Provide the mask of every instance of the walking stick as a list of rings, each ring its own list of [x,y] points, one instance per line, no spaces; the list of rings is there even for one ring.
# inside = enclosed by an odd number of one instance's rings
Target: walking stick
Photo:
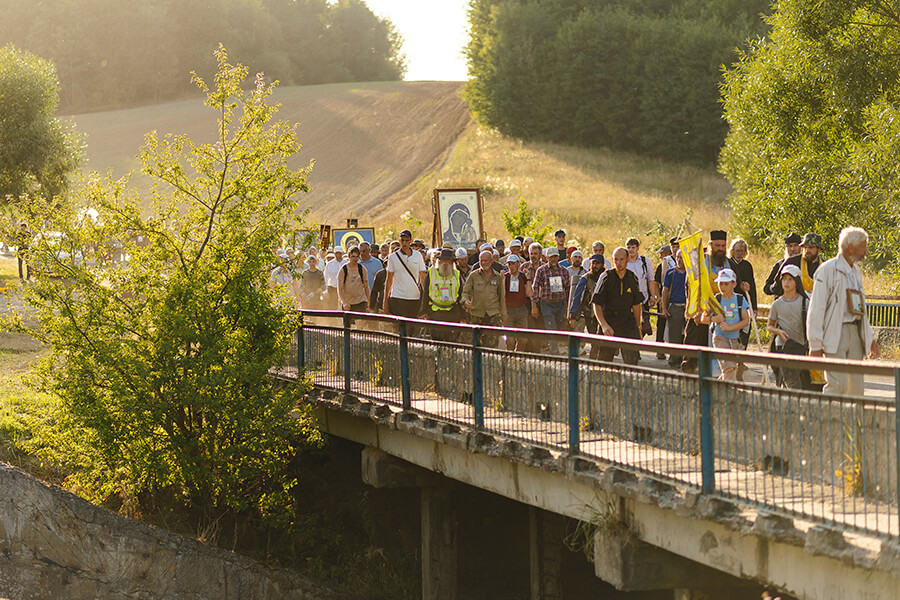
[[[749,297],[746,292],[741,293],[747,301],[748,307],[748,311],[750,316],[752,327],[754,331],[758,347],[760,352],[763,352],[763,348],[761,344],[756,317],[751,304]],[[764,365],[763,372],[763,384],[768,386],[768,367]]]

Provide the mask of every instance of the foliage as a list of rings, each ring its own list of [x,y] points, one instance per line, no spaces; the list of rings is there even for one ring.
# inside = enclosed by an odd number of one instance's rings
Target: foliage
[[[214,144],[198,144],[184,136],[148,134],[140,155],[144,171],[157,181],[152,215],[143,218],[125,180],[92,179],[68,202],[46,215],[48,226],[64,234],[59,238],[39,236],[33,249],[40,264],[56,264],[64,279],[41,277],[26,292],[40,327],[34,334],[52,349],[38,371],[45,388],[59,397],[73,426],[89,449],[88,464],[72,484],[99,500],[115,495],[138,506],[165,495],[190,508],[207,524],[228,511],[282,526],[291,519],[291,490],[298,484],[289,467],[297,449],[318,443],[312,415],[296,406],[303,386],[281,387],[267,375],[286,353],[298,318],[267,286],[269,248],[297,223],[298,194],[306,191],[307,168],[294,170],[286,163],[300,149],[290,125],[272,120],[277,108],[266,103],[274,88],[258,76],[250,92],[241,90],[248,69],[229,64],[222,48],[212,89],[198,76],[194,80],[220,118]],[[99,213],[94,219],[82,212],[89,205]]]
[[[55,117],[58,100],[58,81],[52,64],[8,43],[0,49],[0,201],[10,197],[15,200],[39,195],[49,199],[63,192],[67,187],[69,175],[79,166],[82,152],[80,141],[71,128]]]
[[[542,225],[545,216],[547,211],[530,209],[526,201],[520,197],[516,210],[511,212],[506,210],[502,211],[500,216],[506,231],[513,237],[520,236],[531,237],[542,246],[546,245],[548,237],[553,229],[553,225]]]
[[[157,0],[137,3],[112,0],[53,0],[46,2],[24,2],[20,0],[0,0],[0,43],[10,41],[56,63],[62,83],[62,109],[71,112],[112,109],[117,107],[161,102],[195,92],[187,83],[190,69],[205,64],[220,42],[230,49],[233,55],[287,84],[294,85],[348,81],[401,80],[405,72],[405,57],[400,53],[401,39],[391,22],[375,16],[361,0]],[[204,67],[199,74],[206,79],[214,73]]]
[[[767,2],[749,2],[684,0],[675,2],[612,0],[589,2],[582,0],[472,0],[470,12],[471,38],[466,50],[471,75],[464,94],[478,120],[509,135],[638,152],[642,154],[710,164],[714,162],[726,133],[718,100],[721,69],[748,36],[765,31],[758,14],[767,9]]]
[[[789,231],[820,233],[828,253],[835,253],[840,229],[850,224],[865,226],[872,235],[869,251],[877,267],[896,261],[900,234],[900,185],[896,157],[900,148],[900,64],[895,60],[900,49],[900,23],[881,0],[842,1],[825,4],[808,0],[782,1],[771,20],[772,34],[768,40],[757,40],[728,74],[723,88],[726,118],[731,127],[721,158],[721,170],[736,187],[732,199],[736,220],[746,236],[756,240],[776,240]]]

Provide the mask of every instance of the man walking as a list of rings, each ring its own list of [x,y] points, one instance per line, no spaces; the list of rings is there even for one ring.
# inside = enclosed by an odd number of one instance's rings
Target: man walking
[[[539,267],[535,273],[532,290],[532,317],[542,316],[544,320],[544,329],[549,330],[563,330],[566,325],[568,294],[570,287],[570,276],[567,269],[559,265],[559,250],[555,247],[550,247],[547,251],[547,263]],[[558,343],[554,338],[549,344],[551,354],[558,354]]]
[[[801,240],[801,236],[796,233],[792,232],[784,237],[785,249],[784,257],[774,264],[767,278],[763,289],[765,294],[770,295],[775,295],[773,287],[777,281],[781,280],[781,269],[785,261],[789,258],[801,254],[800,246]]]
[[[380,259],[372,255],[372,248],[368,241],[363,241],[358,245],[360,254],[359,262],[365,269],[368,276],[367,284],[371,292],[377,272],[384,268],[384,265]]]
[[[615,268],[608,270],[601,275],[597,285],[597,289],[592,298],[593,309],[600,331],[604,335],[641,340],[640,328],[642,317],[643,295],[640,290],[637,278],[633,272],[627,268],[629,254],[625,248],[619,247],[612,252]],[[617,352],[616,348],[600,347],[598,354],[599,360],[611,361]],[[634,350],[622,350],[623,361],[627,364],[637,364],[639,353]]]
[[[432,267],[427,271],[424,288],[427,293],[427,305],[424,312],[429,320],[459,323],[462,319],[462,313],[460,305],[463,283],[459,272],[454,266],[456,260],[454,251],[450,249],[442,249],[437,261],[437,265]],[[434,328],[431,334],[433,339],[440,341],[456,341],[458,334],[456,330]]]
[[[400,232],[400,246],[398,250],[389,255],[385,285],[383,311],[388,314],[410,318],[418,318],[421,304],[422,292],[422,285],[426,269],[424,259],[421,253],[411,249],[412,233],[407,229]]]
[[[680,248],[675,255],[676,267],[667,271],[663,279],[662,305],[662,311],[667,320],[667,342],[671,344],[684,344],[684,336],[686,300],[686,270]],[[683,359],[677,355],[669,355],[668,364],[672,367],[678,367]]]
[[[338,246],[327,256],[328,260],[323,271],[326,284],[327,297],[326,300],[327,309],[332,310],[339,310],[338,285],[337,277],[338,273],[345,263],[342,247]]]
[[[509,254],[506,265],[508,272],[504,280],[505,301],[507,310],[506,327],[524,329],[528,327],[528,315],[532,290],[520,267],[521,262],[518,254]],[[506,344],[508,350],[524,351],[527,341],[526,337],[514,337],[508,334]]]
[[[867,355],[873,359],[880,357],[880,350],[866,313],[862,276],[859,265],[867,253],[868,234],[862,228],[848,227],[840,231],[838,255],[822,264],[817,270],[808,312],[806,329],[810,356],[861,360]],[[850,374],[834,371],[826,371],[826,384],[823,391],[840,395],[857,397],[864,395],[864,377],[860,374]]]
[[[628,255],[627,268],[633,272],[638,280],[640,290],[643,296],[643,315],[640,328],[642,337],[651,334],[652,330],[649,319],[649,308],[656,306],[659,300],[659,289],[653,277],[653,269],[651,261],[644,256],[639,254],[640,242],[635,238],[631,238],[626,241],[626,246]]]
[[[590,271],[580,279],[570,300],[569,313],[570,326],[574,327],[579,318],[583,321],[585,329],[591,334],[598,334],[598,323],[592,307],[591,301],[596,288],[597,283],[604,271],[605,258],[600,254],[591,255],[589,263]],[[592,342],[590,358],[594,359],[598,358],[600,346]]]
[[[485,250],[479,255],[479,266],[472,270],[463,287],[462,300],[465,306],[470,313],[470,324],[500,327],[507,319],[507,312],[505,297],[504,276],[491,268],[493,257],[491,251]],[[481,345],[488,348],[497,348],[499,340],[499,334],[491,332],[483,335]]]
[[[800,254],[789,257],[784,261],[784,265],[792,265],[797,266],[800,270],[804,291],[808,294],[813,291],[814,281],[814,274],[822,262],[820,257],[821,247],[821,237],[815,233],[807,233],[803,238],[800,246],[801,250]],[[776,297],[783,295],[782,281],[779,276],[771,287],[771,289]]]

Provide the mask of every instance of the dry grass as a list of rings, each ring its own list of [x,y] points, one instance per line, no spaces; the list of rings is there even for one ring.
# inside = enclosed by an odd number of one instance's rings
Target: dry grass
[[[424,223],[417,234],[427,238],[431,228],[431,190],[436,187],[481,187],[484,195],[486,233],[489,238],[507,237],[500,215],[503,210],[513,210],[521,197],[533,208],[547,211],[546,223],[565,228],[571,238],[587,244],[601,238],[609,247],[621,244],[632,235],[649,243],[664,238],[658,226],[677,227],[692,210],[692,224],[706,230],[729,226],[730,212],[725,202],[731,186],[715,171],[596,149],[587,149],[548,143],[527,142],[503,136],[495,131],[472,124],[459,142],[447,164],[419,181],[414,193],[381,215],[379,222],[387,231],[400,221],[400,215],[407,210]]]

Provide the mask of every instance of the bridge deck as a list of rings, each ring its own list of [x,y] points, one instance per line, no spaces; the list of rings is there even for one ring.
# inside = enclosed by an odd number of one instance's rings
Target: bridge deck
[[[782,474],[779,465],[748,465],[716,457],[716,493],[746,503],[768,506],[790,514],[843,524],[856,530],[897,534],[900,528],[896,505],[848,492],[843,478],[837,476],[837,484],[812,483],[806,478]],[[580,433],[579,452],[585,456],[620,466],[627,469],[697,488],[702,485],[701,458],[698,452],[676,451],[641,441],[644,433],[637,431],[634,440],[624,439],[602,430],[583,429]],[[485,402],[483,430],[559,451],[567,451],[569,440],[568,423],[519,414],[513,411],[494,408]],[[412,396],[411,409],[420,415],[475,428],[473,404],[446,397],[432,391],[417,390]],[[351,379],[351,392],[385,405],[395,412],[402,411],[397,387]],[[343,391],[345,382],[342,375],[331,375],[317,371],[312,373],[315,385],[323,388]],[[296,378],[296,369],[282,369],[281,376]]]

